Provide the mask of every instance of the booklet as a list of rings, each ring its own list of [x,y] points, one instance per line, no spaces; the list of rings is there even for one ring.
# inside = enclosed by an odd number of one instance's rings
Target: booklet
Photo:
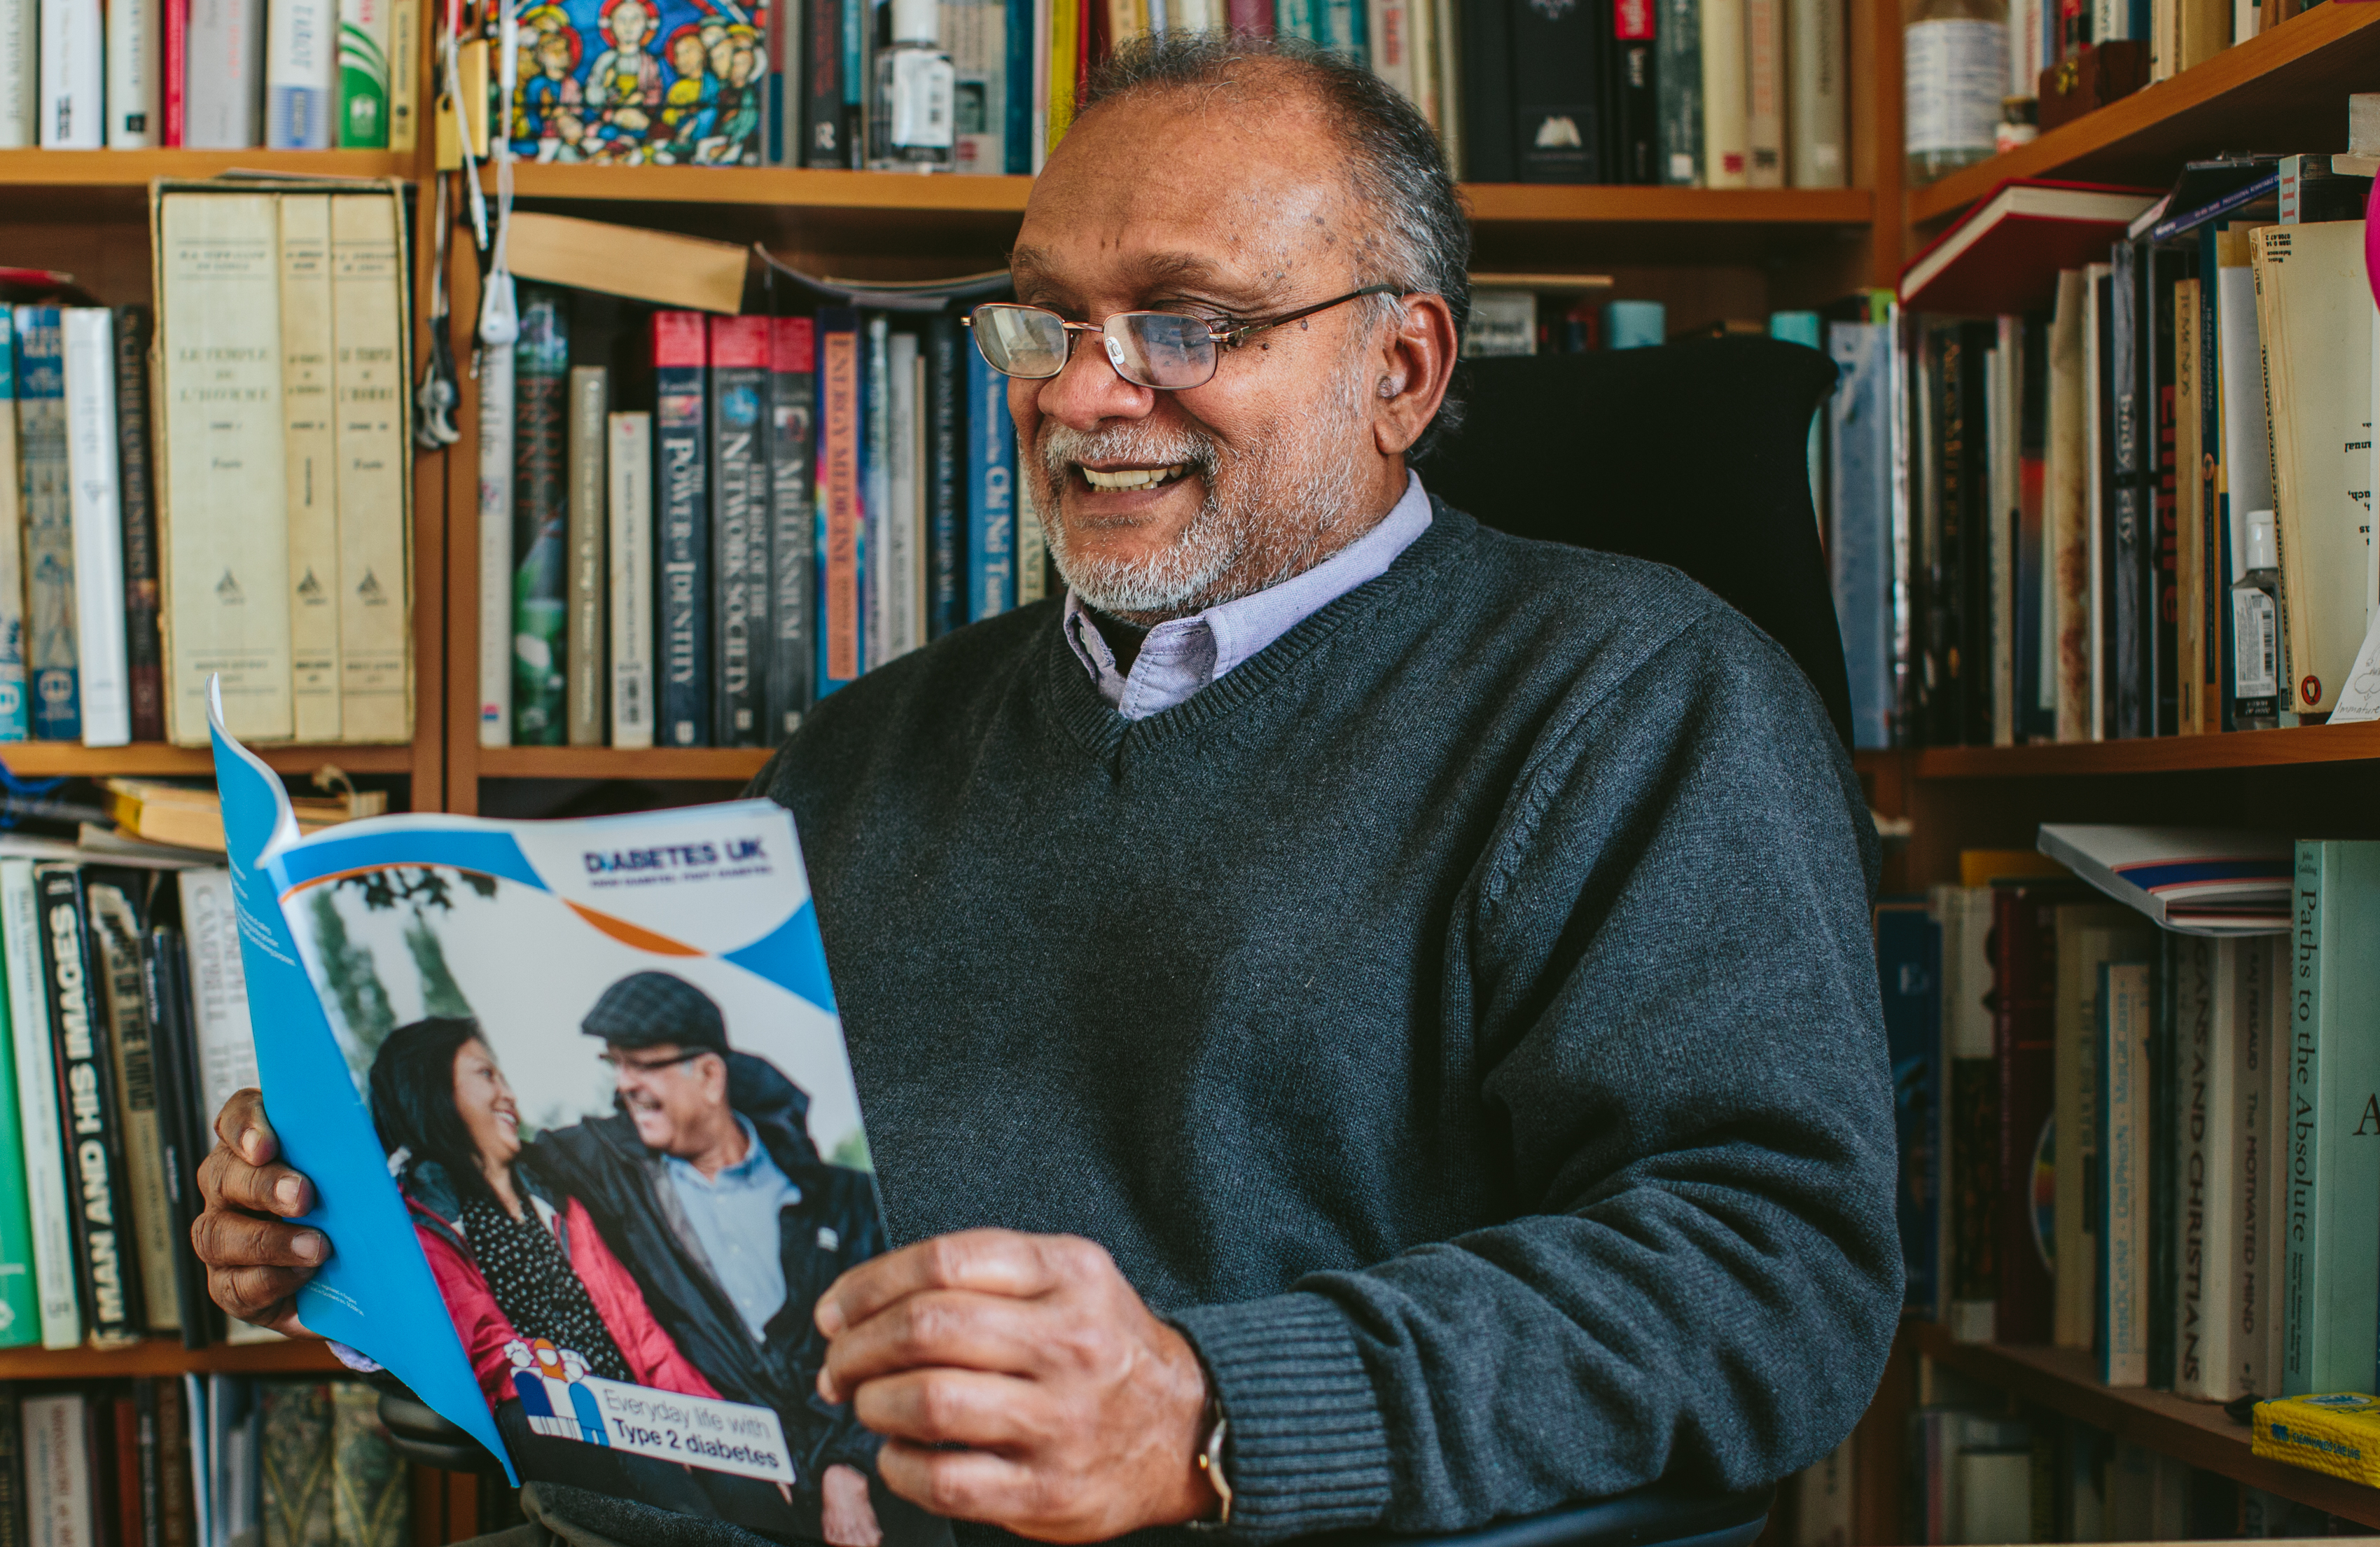
[[[2038,828],[2037,849],[2108,895],[2141,911],[2161,927],[2177,933],[2210,937],[2284,932],[2289,925],[2294,847],[2289,838],[2245,831],[2170,827],[2044,823]]]
[[[732,1523],[773,1538],[923,1547],[950,1541],[947,1524],[888,1492],[875,1474],[876,1439],[814,1389],[825,1346],[811,1322],[815,1299],[841,1273],[887,1248],[863,1126],[792,816],[762,799],[585,821],[506,822],[432,814],[370,818],[301,837],[280,778],[225,732],[216,713],[214,753],[264,1096],[290,1163],[313,1179],[333,1255],[298,1297],[303,1325],[370,1357],[501,1459],[514,1479],[556,1481]]]

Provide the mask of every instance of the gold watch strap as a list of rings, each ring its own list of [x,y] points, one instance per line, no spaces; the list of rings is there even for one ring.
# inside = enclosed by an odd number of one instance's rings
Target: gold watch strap
[[[1221,1510],[1214,1521],[1206,1523],[1217,1528],[1226,1527],[1230,1524],[1233,1502],[1233,1492],[1225,1472],[1224,1452],[1228,1432],[1228,1419],[1219,1415],[1196,1457],[1197,1465],[1220,1498]]]

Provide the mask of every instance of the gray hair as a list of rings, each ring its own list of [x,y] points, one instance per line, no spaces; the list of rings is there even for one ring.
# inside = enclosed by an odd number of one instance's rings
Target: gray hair
[[[1357,283],[1394,285],[1402,293],[1441,296],[1451,311],[1458,343],[1467,327],[1471,298],[1468,274],[1471,237],[1467,216],[1436,134],[1412,103],[1355,59],[1298,39],[1220,31],[1155,33],[1132,40],[1091,70],[1077,112],[1143,92],[1234,85],[1244,66],[1262,62],[1280,66],[1316,100],[1343,141],[1351,192],[1372,216],[1356,250]],[[1419,458],[1461,425],[1463,406],[1451,386],[1436,415],[1407,456]],[[1366,301],[1374,317],[1402,322],[1404,308],[1396,296],[1379,296]]]

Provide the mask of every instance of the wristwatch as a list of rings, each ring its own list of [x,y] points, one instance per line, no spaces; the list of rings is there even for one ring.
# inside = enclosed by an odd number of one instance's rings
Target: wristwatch
[[[1196,1456],[1196,1464],[1220,1498],[1220,1512],[1214,1519],[1193,1522],[1194,1528],[1220,1529],[1230,1526],[1234,1494],[1225,1472],[1224,1455],[1228,1435],[1228,1419],[1221,1412],[1220,1399],[1210,1393],[1201,1422],[1206,1436]]]

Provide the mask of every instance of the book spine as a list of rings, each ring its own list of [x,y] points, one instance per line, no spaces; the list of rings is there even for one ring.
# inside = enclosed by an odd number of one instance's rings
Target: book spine
[[[179,1333],[180,1323],[173,1207],[165,1178],[165,1148],[155,1058],[155,1029],[148,1014],[145,926],[138,889],[149,881],[151,872],[93,870],[86,877],[87,920],[97,974],[90,998],[94,1015],[104,1027],[113,1058],[110,1070],[125,1158],[122,1194],[130,1209],[118,1218],[131,1242],[146,1319],[135,1330]]]
[[[2152,1015],[2150,966],[2111,963],[2102,968],[2100,990],[2102,1038],[2098,1072],[2101,1185],[2099,1191],[2099,1376],[2109,1386],[2143,1386],[2148,1379],[2147,1242],[2149,1120],[2148,1038]]]
[[[1780,188],[1786,185],[1785,132],[1785,0],[1744,0],[1746,93],[1745,126],[1747,187]]]
[[[1904,1312],[1928,1320],[1939,1319],[1939,1151],[1934,1140],[1941,1085],[1940,928],[1921,905],[1887,902],[1875,910],[1875,931],[1888,1052],[1894,1081],[1897,1163],[1896,1216],[1904,1267]]]
[[[951,53],[956,75],[953,157],[955,171],[969,174],[1001,174],[1007,169],[1007,0],[966,0],[943,7],[943,40]]]
[[[1655,90],[1658,104],[1660,181],[1666,185],[1700,187],[1705,180],[1706,151],[1699,0],[1657,0]]]
[[[1016,440],[1007,404],[1007,379],[983,360],[978,351],[969,349],[965,356],[968,405],[966,425],[969,440],[966,617],[970,622],[1002,614],[1015,605],[1015,527]]]
[[[412,449],[407,415],[406,279],[399,200],[389,193],[335,194],[331,200],[332,283],[335,311],[334,377],[336,460],[340,738],[351,742],[399,743],[412,737],[412,633],[407,522]]]
[[[223,1106],[236,1091],[259,1084],[254,1037],[250,1024],[230,875],[225,869],[200,869],[179,871],[176,878],[188,962],[200,1102],[198,1115],[202,1132],[211,1132]]]
[[[189,1427],[182,1381],[172,1375],[147,1380],[157,1435],[161,1483],[159,1547],[205,1547],[199,1535],[194,1485],[196,1462],[188,1443]]]
[[[1994,529],[1990,472],[1993,411],[1990,386],[1996,328],[1990,322],[1961,324],[1959,367],[1954,384],[1946,369],[1946,387],[1956,384],[1956,418],[1946,414],[1945,435],[1959,435],[1959,455],[1953,458],[1947,445],[1942,462],[1947,501],[1950,478],[1956,477],[1961,530],[1953,583],[1958,589],[1960,608],[1956,626],[1946,639],[1956,653],[1949,656],[1958,688],[1956,739],[1972,746],[1994,743],[1993,678],[1996,561],[2002,551]]]
[[[2249,1221],[2240,1209],[2242,1170],[2253,1172],[2241,1141],[2250,1128],[2238,986],[2242,959],[2264,947],[2260,940],[2185,941],[2182,1030],[2187,1042],[2180,1056],[2178,1196],[2180,1226],[2178,1261],[2175,1389],[2182,1395],[2227,1402],[2252,1389],[2238,1385],[2242,1344],[2239,1335],[2243,1242]]]
[[[274,150],[331,149],[333,139],[333,109],[337,79],[337,29],[334,0],[266,0],[266,145]]]
[[[929,319],[923,339],[925,372],[925,479],[929,569],[925,637],[938,639],[965,622],[964,562],[961,542],[962,410],[961,343],[956,321],[940,313]]]
[[[1602,179],[1601,108],[1596,97],[1602,76],[1599,60],[1603,41],[1596,9],[1581,4],[1556,12],[1521,0],[1506,0],[1512,77],[1511,117],[1505,129],[1512,138],[1516,180],[1530,183],[1592,183]]]
[[[31,733],[39,740],[77,741],[82,736],[77,671],[72,505],[61,308],[20,307],[16,310],[18,414],[24,529],[28,667],[31,687]]]
[[[425,12],[421,0],[392,0],[389,6],[388,91],[386,146],[391,151],[402,153],[415,151],[418,142],[419,82],[422,72],[422,35]]]
[[[96,1541],[97,1517],[93,1505],[92,1456],[86,1435],[87,1398],[82,1393],[70,1392],[24,1398],[21,1408],[28,1518],[43,1526],[50,1534],[34,1536],[37,1547],[57,1547]]]
[[[0,743],[24,741],[29,734],[25,655],[24,577],[25,493],[19,453],[15,311],[0,304]]]
[[[889,322],[881,313],[864,315],[864,370],[858,454],[858,480],[863,497],[861,530],[864,666],[871,669],[896,652],[887,597],[900,573],[902,554],[894,551],[891,448],[892,401]]]
[[[331,201],[328,195],[286,194],[278,200],[280,251],[281,376],[289,549],[292,703],[295,734],[301,741],[333,743],[340,738],[340,609],[336,410],[334,384],[334,298],[332,275]]]
[[[2181,936],[2159,932],[2147,1060],[2148,1131],[2145,1281],[2147,1384],[2158,1390],[2173,1390],[2176,1370],[2177,1287],[2180,1233],[2177,1177],[2180,1058],[2187,992]]]
[[[885,518],[870,534],[881,531],[883,564],[871,573],[879,584],[885,648],[876,664],[912,652],[923,642],[923,583],[925,576],[919,472],[919,402],[917,389],[917,337],[914,333],[891,331],[888,326],[882,335],[883,413],[871,416],[871,455],[878,458],[881,472],[868,486],[883,492]],[[878,335],[871,331],[871,366]]]
[[[278,294],[277,218],[272,195],[166,193],[159,201],[161,386],[157,403],[164,442],[165,643],[168,667],[168,738],[191,746],[208,742],[207,680],[220,676],[228,730],[245,740],[289,739],[292,728],[288,560]],[[174,409],[208,393],[204,414]]]
[[[127,1177],[121,1107],[115,1092],[108,1032],[92,993],[102,978],[88,930],[83,873],[77,865],[43,863],[35,870],[44,968],[70,1191],[78,1285],[89,1340],[96,1347],[129,1346],[147,1327],[131,1236],[119,1227],[131,1202]]]
[[[190,0],[164,0],[162,28],[161,146],[171,149],[182,148],[187,138],[188,104],[186,83],[188,65],[188,30]]]
[[[656,399],[654,443],[658,541],[659,738],[665,747],[696,747],[711,745],[710,605],[710,504],[707,478],[705,367],[707,357],[704,317],[698,312],[659,312],[652,317],[651,333]]]
[[[840,169],[849,166],[849,153],[843,141],[843,0],[808,0],[804,42],[805,66],[803,164],[815,168]]]
[[[2177,725],[2180,734],[2195,735],[2208,732],[2206,675],[2209,658],[2204,638],[2208,573],[2204,565],[2205,521],[2202,400],[2205,390],[2201,366],[2200,281],[2194,278],[2177,283],[2172,297],[2173,357],[2173,469],[2174,551],[2178,564],[2176,664]]]
[[[599,366],[573,366],[568,377],[569,551],[570,582],[567,602],[567,740],[571,746],[603,746],[607,691],[604,604],[607,575],[604,554],[609,493],[605,459],[608,432],[608,369]]]
[[[1747,114],[1749,86],[1746,54],[1745,0],[1700,0],[1699,31],[1704,122],[1704,185],[1714,188],[1747,188],[1749,149]]]
[[[813,466],[816,381],[814,323],[809,317],[771,319],[769,564],[771,579],[771,643],[764,681],[766,740],[776,745],[797,729],[811,707],[816,654],[817,577]]]
[[[2104,667],[2111,689],[2104,732],[2109,739],[2149,735],[2148,707],[2143,700],[2149,667],[2142,648],[2144,627],[2149,627],[2143,593],[2151,555],[2142,487],[2143,457],[2141,321],[2143,282],[2141,246],[2127,241],[2112,248],[2110,351],[2107,362],[2111,437],[2107,445],[2105,550],[2107,557],[2107,653]]]
[[[1513,64],[1511,6],[1499,0],[1480,0],[1460,6],[1463,164],[1459,176],[1473,182],[1511,182],[1517,179],[1513,154]]]
[[[127,745],[130,737],[121,511],[115,410],[115,367],[112,315],[103,308],[67,308],[62,313],[75,596],[77,677],[83,744],[96,747]]]
[[[189,0],[188,67],[185,79],[186,110],[185,144],[193,149],[248,149],[261,144],[265,18],[265,0]]]
[[[336,140],[345,149],[387,149],[391,124],[391,7],[388,0],[338,0]]]
[[[0,149],[31,149],[38,143],[39,59],[37,21],[40,0],[0,0]]]
[[[2003,315],[1996,323],[1997,337],[1988,353],[1986,397],[1988,426],[1987,470],[1985,506],[1988,534],[1989,717],[1985,728],[1990,745],[2014,745],[2017,738],[2018,595],[2016,567],[2020,561],[2019,505],[2016,492],[2018,419],[2014,381],[2022,364],[2023,318]]]
[[[1416,97],[1412,73],[1414,61],[1410,45],[1411,15],[1408,0],[1369,0],[1365,7],[1369,43],[1369,62],[1374,74],[1410,101]]]
[[[1843,187],[1848,182],[1846,73],[1846,18],[1843,0],[1786,0],[1788,66],[1786,101],[1791,117],[1786,139],[1790,156],[1790,187],[1805,189]]]
[[[1946,1093],[1941,1120],[1945,1142],[1947,1320],[1955,1341],[1993,1342],[2000,1272],[2000,1216],[2007,1203],[1999,1188],[1999,1079],[1987,993],[1990,984],[1990,896],[1985,889],[1948,886],[1936,889],[1936,911],[1942,927],[1943,1037],[1945,1045]]]
[[[2234,1395],[2277,1393],[2278,1372],[2269,1363],[2271,1311],[2280,1304],[2276,1271],[2281,1247],[2273,1208],[2283,1129],[2276,1096],[2285,1086],[2276,1076],[2283,1065],[2273,973],[2275,940],[2260,937],[2239,942],[2231,972],[2218,979],[2218,1016],[2228,1016],[2235,1031],[2231,1045],[2234,1088],[2234,1169],[2211,1174],[2213,1185],[2228,1190],[2236,1228],[2230,1258],[2231,1360],[2229,1379]]]
[[[26,1494],[26,1461],[19,1394],[13,1385],[0,1392],[0,1539],[12,1547],[30,1547],[31,1538]]]
[[[165,739],[157,517],[151,457],[150,358],[153,318],[146,306],[125,306],[115,310],[115,396],[118,437],[119,485],[130,735],[132,741],[157,742]]]
[[[2051,1340],[2054,1291],[2050,1253],[2055,1224],[2038,1195],[2037,1177],[2054,1174],[2056,949],[2055,895],[2037,889],[2003,888],[1994,892],[1994,1034],[1999,1089],[1998,1187],[2001,1200],[1996,1335],[2000,1342],[2033,1345]]]
[[[565,728],[567,497],[564,463],[569,338],[561,292],[542,286],[522,286],[518,339],[514,347],[516,408],[513,542],[514,741],[516,745],[562,745]]]
[[[34,1280],[42,1346],[54,1349],[73,1348],[82,1342],[82,1325],[76,1286],[76,1258],[64,1163],[63,1133],[42,944],[41,913],[32,860],[0,859],[0,950],[5,950],[12,1053],[27,1199],[32,1231]]]
[[[516,396],[514,355],[509,348],[492,347],[482,350],[479,381],[479,563],[480,743],[483,748],[512,745],[513,651],[513,482]]]
[[[43,149],[98,149],[104,143],[103,8],[100,0],[42,0],[39,23],[40,67],[40,143]]]
[[[1004,0],[1004,67],[1002,105],[1004,118],[1002,171],[1011,176],[1029,176],[1033,170],[1034,77],[1034,46],[1037,7],[1033,0]]]
[[[334,1513],[334,1541],[341,1547],[400,1547],[413,1541],[409,1517],[411,1471],[389,1443],[378,1415],[379,1393],[364,1383],[344,1380],[329,1386],[332,1405],[332,1472],[330,1489]]]
[[[746,748],[763,744],[761,669],[766,665],[770,596],[768,525],[771,499],[767,454],[771,430],[764,412],[771,386],[769,319],[761,317],[713,317],[709,323],[712,498],[713,744]]]
[[[817,468],[820,591],[817,692],[820,699],[858,677],[865,664],[865,606],[862,544],[865,506],[859,471],[864,388],[857,312],[844,308],[821,308],[817,317],[819,417]]]
[[[160,144],[162,27],[161,0],[113,0],[105,6],[105,140],[109,149],[145,149]]]
[[[608,634],[610,643],[612,746],[626,749],[650,749],[654,739],[652,569],[653,504],[651,414],[644,412],[624,412],[609,415],[609,569],[611,584]]]
[[[841,41],[839,76],[842,107],[841,145],[844,164],[855,171],[865,168],[867,140],[867,104],[872,79],[870,43],[876,13],[867,0],[843,0],[837,36]]]
[[[1662,181],[1659,148],[1659,106],[1656,86],[1656,13],[1658,0],[1611,0],[1611,36],[1608,57],[1609,68],[1610,171],[1619,181],[1632,185],[1654,185]]]
[[[2144,658],[2150,676],[2143,707],[2151,735],[2180,735],[2180,554],[2178,523],[2178,356],[2181,335],[2177,333],[2175,301],[2186,259],[2180,252],[2150,248],[2143,250],[2148,312],[2143,332],[2150,351],[2144,378],[2145,414],[2154,418],[2154,433],[2144,437],[2142,506],[2144,521]]]
[[[152,1051],[157,1084],[161,1152],[173,1241],[188,1240],[200,1210],[194,1178],[200,1159],[213,1144],[198,1124],[195,1077],[195,1045],[189,1018],[187,960],[179,931],[160,925],[149,931],[142,955],[143,985],[152,1032]],[[203,1347],[209,1343],[214,1315],[206,1287],[206,1269],[190,1251],[173,1251],[174,1290],[185,1347]]]
[[[15,1059],[0,1055],[0,1348],[39,1345],[43,1335],[33,1211],[33,1177],[28,1166],[25,1149],[26,1128],[20,1115],[21,1094]],[[32,1034],[38,1028],[29,1025],[19,1032],[13,995],[0,994],[0,1028],[6,1028],[6,1041]],[[0,877],[0,942],[5,942],[8,899],[5,875]],[[17,965],[0,943],[0,965],[12,974]],[[6,1530],[7,1501],[0,1501],[0,1533]],[[14,1480],[0,1477],[0,1486],[14,1493]],[[0,1473],[6,1470],[6,1457],[0,1457]],[[51,1150],[54,1172],[55,1149]]]

